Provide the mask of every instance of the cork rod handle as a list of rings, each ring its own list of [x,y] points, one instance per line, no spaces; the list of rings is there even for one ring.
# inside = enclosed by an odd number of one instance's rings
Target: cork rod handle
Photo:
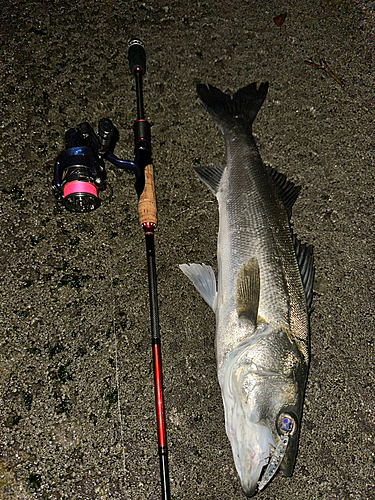
[[[139,196],[138,206],[139,222],[142,227],[143,224],[150,223],[156,226],[157,222],[157,212],[155,190],[154,182],[153,167],[151,163],[145,167],[144,173],[145,177],[145,183],[143,191],[140,197]]]

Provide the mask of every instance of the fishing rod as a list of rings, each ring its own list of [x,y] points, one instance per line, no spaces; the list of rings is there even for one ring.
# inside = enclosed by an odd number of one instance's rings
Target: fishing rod
[[[138,197],[138,208],[139,222],[145,236],[148,275],[153,365],[156,417],[161,484],[162,500],[170,500],[170,486],[166,426],[164,404],[161,347],[161,341],[159,321],[155,256],[154,233],[157,223],[157,212],[151,150],[151,135],[150,124],[145,118],[143,100],[143,77],[146,71],[146,56],[143,44],[140,40],[134,39],[129,42],[128,52],[129,68],[135,79],[136,88],[137,118],[133,125],[134,134],[135,156],[134,162],[120,159],[112,152],[119,133],[110,120],[104,117],[99,123],[97,135],[87,122],[67,131],[65,135],[65,149],[57,157],[54,168],[53,190],[56,200],[62,203],[67,210],[77,213],[88,213],[100,207],[99,193],[106,188],[106,175],[104,159],[118,168],[133,172],[136,178],[135,187]]]
[[[158,445],[159,452],[162,500],[170,500],[170,491],[168,457],[162,375],[161,340],[159,322],[156,269],[155,262],[154,231],[157,224],[157,215],[153,168],[151,161],[151,139],[150,124],[144,117],[142,80],[146,70],[146,55],[142,42],[133,39],[129,44],[128,58],[130,70],[135,79],[136,85],[137,109],[137,119],[134,124],[135,150],[136,163],[144,170],[144,187],[138,202],[139,221],[144,231],[145,236],[148,274],[151,326],[154,380],[155,400],[157,423]]]

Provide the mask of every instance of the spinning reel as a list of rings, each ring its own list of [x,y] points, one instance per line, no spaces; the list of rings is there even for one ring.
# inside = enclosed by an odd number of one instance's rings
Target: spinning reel
[[[74,129],[68,130],[65,135],[65,150],[60,153],[56,160],[54,168],[53,190],[56,200],[62,202],[66,209],[72,212],[90,212],[100,206],[99,192],[105,189],[105,180],[106,176],[104,158],[118,168],[130,171],[135,173],[137,193],[142,188],[138,185],[142,176],[141,167],[136,163],[120,159],[111,151],[117,131],[109,118],[102,118],[99,123],[97,135],[87,122],[80,124]],[[144,140],[143,148],[148,146]]]
[[[134,172],[136,179],[135,187],[139,198],[142,193],[145,185],[144,174],[144,168],[151,163],[151,135],[149,122],[144,119],[142,88],[142,76],[145,72],[145,54],[143,46],[139,40],[134,40],[129,46],[129,61],[131,73],[135,76],[137,87],[137,105],[138,117],[134,124],[135,152],[135,162],[120,159],[113,152],[113,146],[119,134],[109,118],[100,119],[97,135],[87,122],[80,124],[74,129],[69,129],[65,135],[65,150],[60,153],[56,160],[54,168],[54,176],[52,185],[54,194],[57,201],[62,202],[68,211],[81,213],[93,211],[100,206],[99,192],[105,189],[105,180],[106,176],[104,160],[108,161],[118,168]]]

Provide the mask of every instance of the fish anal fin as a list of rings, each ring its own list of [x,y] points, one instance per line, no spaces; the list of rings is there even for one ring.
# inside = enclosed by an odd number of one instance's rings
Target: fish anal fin
[[[202,166],[200,167],[194,167],[195,172],[201,181],[216,195],[217,191],[218,191],[220,182],[225,168],[225,166],[212,167]]]
[[[238,273],[236,281],[236,305],[238,317],[240,318],[249,320],[254,327],[256,326],[257,322],[259,302],[260,292],[260,271],[258,262],[256,258],[251,258],[242,265]]]

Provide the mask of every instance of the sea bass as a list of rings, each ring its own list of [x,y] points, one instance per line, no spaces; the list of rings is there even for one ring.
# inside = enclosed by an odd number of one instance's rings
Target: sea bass
[[[218,376],[223,398],[227,434],[231,444],[235,463],[245,494],[249,496],[264,488],[279,469],[287,476],[292,475],[297,452],[304,395],[309,363],[309,318],[313,293],[314,269],[312,247],[301,243],[293,234],[290,221],[292,207],[300,190],[282,174],[262,163],[252,132],[252,124],[266,97],[269,84],[263,83],[258,87],[253,83],[238,91],[232,98],[213,86],[197,85],[197,93],[202,103],[224,136],[227,162],[225,167],[196,167],[196,173],[217,197],[219,208],[218,259],[218,278],[217,287],[213,268],[204,264],[184,264],[179,267],[190,279],[216,315],[216,353]]]

